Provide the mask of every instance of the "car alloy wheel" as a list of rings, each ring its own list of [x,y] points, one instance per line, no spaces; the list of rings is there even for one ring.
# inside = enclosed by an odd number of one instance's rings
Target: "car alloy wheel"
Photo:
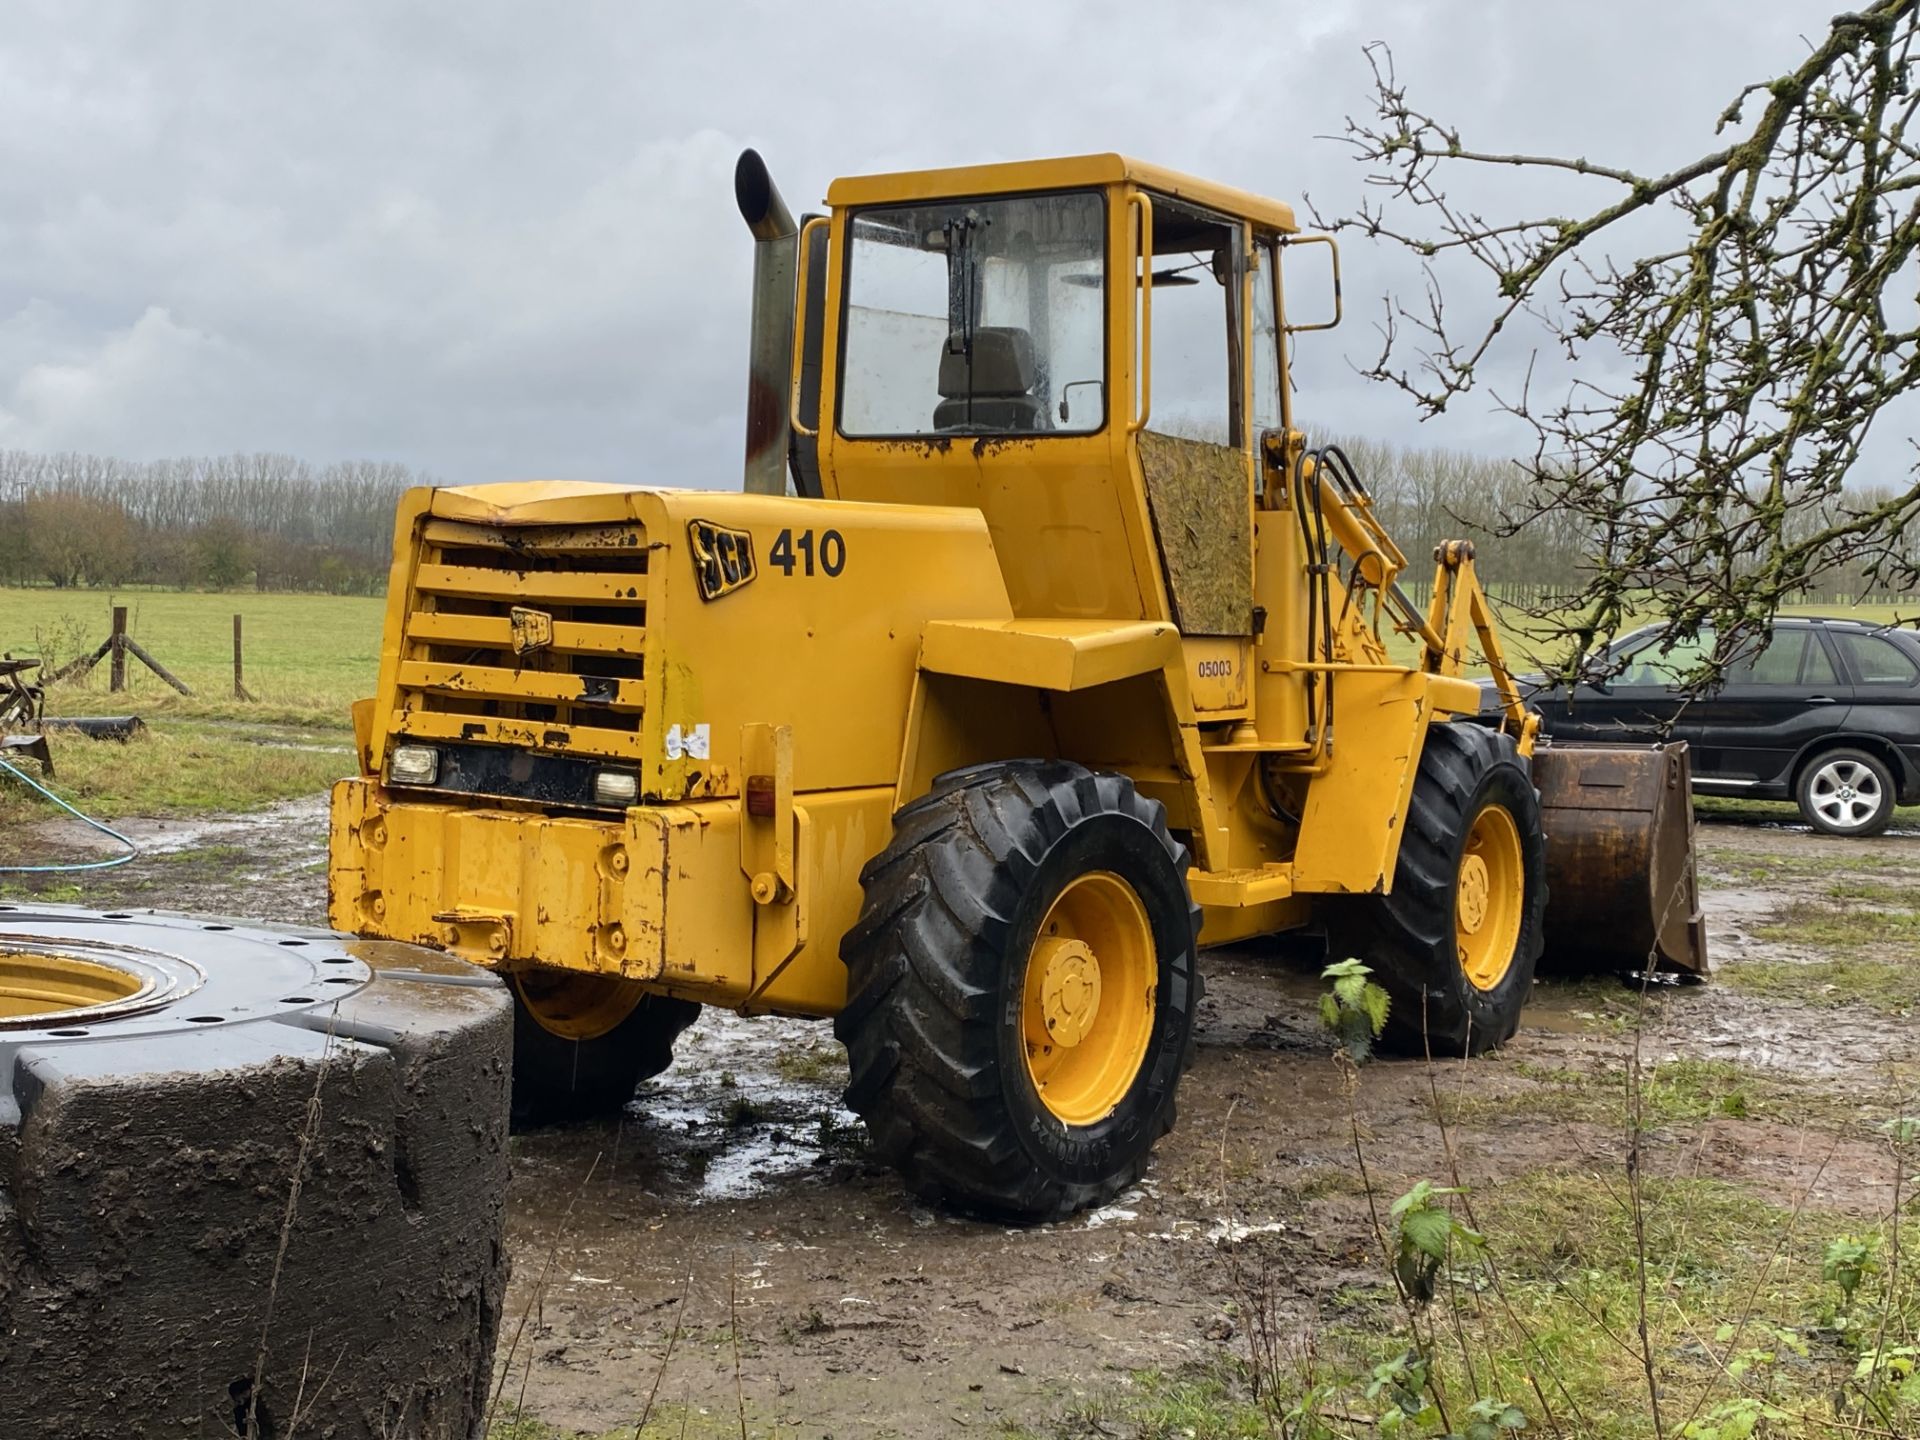
[[[1835,758],[1821,765],[1814,774],[1808,788],[1808,804],[1833,830],[1854,830],[1864,827],[1880,814],[1886,798],[1879,776],[1867,765],[1851,758]]]

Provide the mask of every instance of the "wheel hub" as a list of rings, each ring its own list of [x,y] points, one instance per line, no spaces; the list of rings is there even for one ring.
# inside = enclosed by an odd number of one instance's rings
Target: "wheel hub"
[[[1485,922],[1488,908],[1490,881],[1487,864],[1479,854],[1469,854],[1463,857],[1460,869],[1458,888],[1458,919],[1460,927],[1467,935],[1476,934]]]
[[[1149,1051],[1155,1005],[1157,965],[1154,932],[1144,904],[1128,882],[1112,872],[1090,871],[1070,880],[1045,913],[1026,957],[1020,1025],[1027,1069],[1042,1105],[1063,1125],[1092,1125],[1111,1113],[1132,1088]]]
[[[1454,945],[1461,968],[1468,982],[1484,992],[1497,988],[1511,967],[1521,929],[1526,887],[1520,832],[1512,815],[1497,802],[1490,802],[1472,819],[1457,867],[1455,888]]]
[[[1050,1043],[1064,1047],[1077,1046],[1091,1030],[1100,1008],[1101,976],[1099,961],[1089,946],[1078,939],[1048,938],[1039,944],[1036,958],[1043,967],[1041,998],[1044,1023]]]

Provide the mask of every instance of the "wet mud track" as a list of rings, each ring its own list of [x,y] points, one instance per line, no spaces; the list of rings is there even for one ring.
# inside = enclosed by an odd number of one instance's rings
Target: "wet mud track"
[[[1647,1144],[1650,1170],[1736,1180],[1778,1200],[1843,1211],[1872,1208],[1889,1177],[1870,1122],[1892,1113],[1920,1070],[1920,1025],[1901,1014],[1756,994],[1728,978],[1742,964],[1821,957],[1776,933],[1782,911],[1846,877],[1920,874],[1920,836],[1844,842],[1781,826],[1702,824],[1702,879],[1719,982],[1652,994],[1636,1038],[1637,993],[1612,980],[1542,983],[1515,1042],[1472,1064],[1375,1063],[1362,1069],[1350,1100],[1317,1019],[1316,958],[1299,945],[1240,946],[1210,953],[1195,1066],[1182,1086],[1180,1119],[1141,1185],[1104,1209],[1058,1225],[1012,1230],[922,1208],[867,1159],[860,1128],[838,1102],[846,1062],[827,1025],[706,1013],[683,1039],[675,1066],[641,1091],[621,1122],[516,1138],[508,1219],[514,1267],[499,1355],[504,1401],[564,1432],[630,1427],[648,1404],[692,1435],[736,1433],[742,1401],[751,1431],[844,1436],[996,1434],[1010,1425],[1044,1426],[1070,1404],[1142,1370],[1170,1371],[1240,1353],[1234,1288],[1250,1254],[1285,1278],[1280,1310],[1304,1315],[1378,1276],[1352,1148],[1356,1122],[1376,1187],[1390,1196],[1408,1179],[1447,1174],[1449,1144],[1462,1179],[1477,1186],[1544,1168],[1598,1173],[1623,1163],[1625,1133],[1611,1107],[1637,1043],[1643,1064],[1718,1067],[1754,1099],[1657,1129]],[[248,818],[151,831],[168,850],[124,869],[78,877],[84,900],[311,921],[323,907],[324,808],[302,801]]]

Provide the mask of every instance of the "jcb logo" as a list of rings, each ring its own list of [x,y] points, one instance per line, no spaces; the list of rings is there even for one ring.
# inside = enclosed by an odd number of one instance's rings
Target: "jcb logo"
[[[756,574],[751,535],[746,531],[735,530],[702,520],[691,520],[688,526],[691,553],[698,587],[703,600],[711,601],[740,588],[753,580]]]

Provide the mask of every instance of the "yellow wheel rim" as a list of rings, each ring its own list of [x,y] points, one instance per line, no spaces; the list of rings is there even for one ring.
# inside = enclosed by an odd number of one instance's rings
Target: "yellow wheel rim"
[[[547,971],[533,971],[514,976],[513,984],[529,1014],[544,1029],[560,1038],[581,1041],[596,1039],[608,1034],[632,1013],[646,993],[643,983],[611,977]]]
[[[1497,987],[1510,970],[1518,943],[1524,904],[1524,865],[1519,831],[1510,813],[1499,805],[1488,805],[1477,814],[1470,828],[1456,880],[1455,939],[1458,960],[1470,984],[1485,992]]]
[[[76,956],[16,951],[0,951],[0,1021],[22,1021],[41,1018],[69,1023],[80,1017],[73,1012],[90,1012],[138,997],[146,985],[139,973]]]
[[[1111,872],[1092,872],[1076,878],[1058,896],[1042,920],[1028,956],[1024,983],[1023,1034],[1027,1068],[1042,1102],[1051,1114],[1068,1125],[1089,1126],[1112,1112],[1132,1087],[1147,1053],[1154,1019],[1157,965],[1153,933],[1146,909],[1130,885]]]

